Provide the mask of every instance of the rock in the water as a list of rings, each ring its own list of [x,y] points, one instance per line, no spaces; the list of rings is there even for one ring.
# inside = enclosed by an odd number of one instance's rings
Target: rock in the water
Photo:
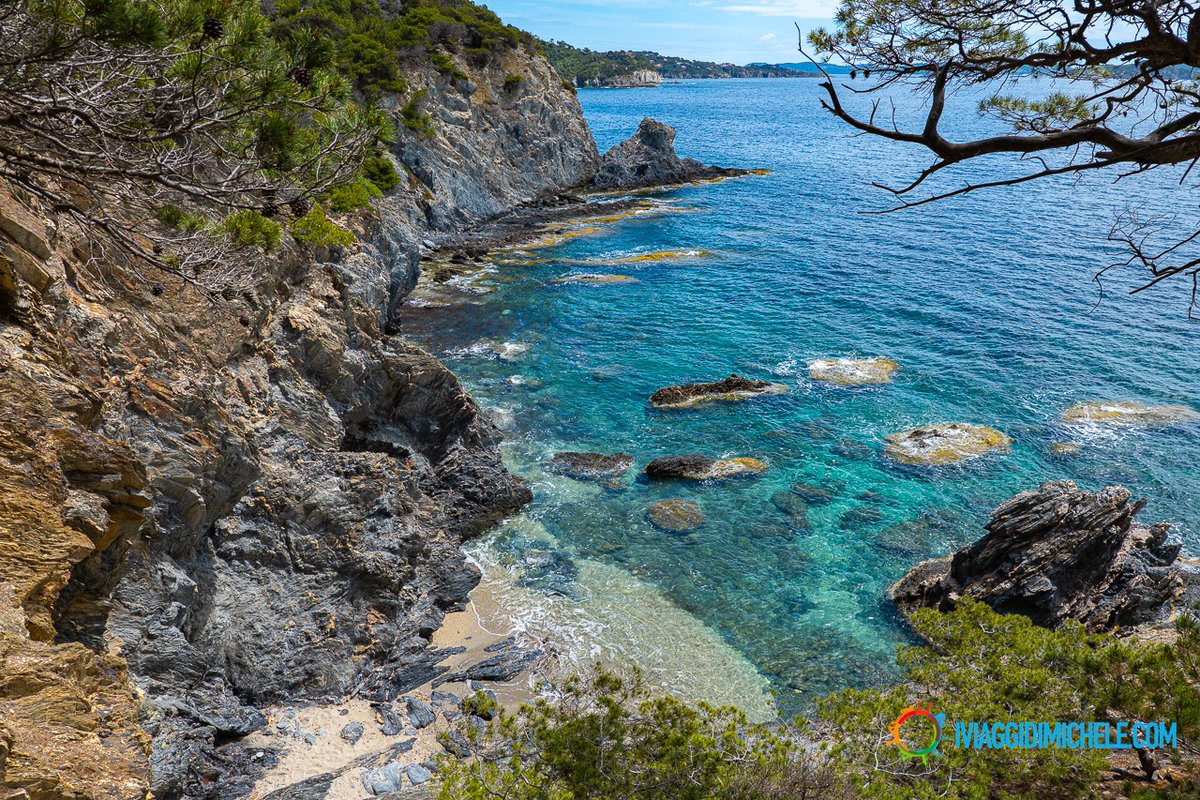
[[[772,495],[771,501],[775,508],[789,517],[794,525],[798,527],[807,527],[807,512],[808,504],[800,495],[790,491],[780,491]]]
[[[1155,622],[1168,616],[1170,603],[1183,589],[1183,576],[1174,566],[1181,546],[1167,542],[1168,523],[1158,523],[1149,527],[1134,523],[1134,516],[1144,505],[1144,500],[1132,500],[1128,489],[1113,485],[1097,492],[1079,490],[1073,482],[1049,482],[1011,498],[996,509],[983,538],[951,555],[920,563],[890,589],[891,597],[905,614],[923,606],[949,611],[967,594],[1000,612],[1024,614],[1041,626],[1054,627],[1071,618],[1097,631]]]
[[[360,722],[355,721],[347,724],[343,727],[340,733],[340,737],[351,744],[355,744],[361,739],[365,732],[364,725]]]
[[[638,279],[633,276],[622,274],[592,273],[577,273],[565,275],[552,279],[550,283],[570,284],[605,285],[616,284],[637,283]]]
[[[766,468],[766,464],[759,459],[748,457],[717,459],[695,454],[663,457],[654,460],[645,467],[645,473],[649,479],[720,480],[741,477],[753,477],[762,474]]]
[[[889,383],[892,375],[899,367],[898,363],[887,357],[865,359],[843,358],[828,358],[814,359],[808,362],[809,377],[815,380],[845,386],[871,385]]]
[[[848,509],[840,518],[840,527],[851,529],[873,524],[882,520],[882,512],[876,505],[864,505]]]
[[[791,486],[791,492],[797,495],[807,503],[813,505],[818,505],[831,502],[844,487],[823,485],[801,482],[797,482]]]
[[[657,527],[670,532],[684,532],[692,530],[704,523],[706,518],[701,508],[695,501],[679,498],[671,498],[654,502],[648,508],[647,513],[652,523]]]
[[[1135,401],[1090,401],[1072,404],[1063,413],[1064,422],[1075,424],[1094,424],[1120,426],[1153,427],[1163,427],[1183,422],[1200,420],[1200,413],[1188,406],[1175,404],[1151,405]]]
[[[634,460],[632,456],[623,453],[605,454],[592,452],[562,451],[555,454],[548,463],[548,468],[552,471],[579,480],[585,480],[611,484],[618,482],[625,473],[633,464]]]
[[[1061,457],[1077,455],[1082,451],[1082,443],[1074,441],[1061,441],[1049,444],[1048,450],[1051,455]]]
[[[919,427],[886,436],[885,453],[900,462],[918,465],[944,465],[962,462],[985,454],[991,451],[1008,447],[1012,440],[1004,433],[989,427],[965,423],[943,423]]]
[[[749,175],[749,170],[706,166],[692,158],[680,159],[674,148],[675,130],[672,126],[644,117],[635,135],[604,153],[593,185],[598,189],[625,189],[672,185],[719,178]]]
[[[787,391],[787,387],[782,384],[742,377],[735,373],[720,381],[669,386],[658,390],[651,395],[650,404],[657,408],[686,408],[711,402],[740,400],[764,394],[775,394]]]

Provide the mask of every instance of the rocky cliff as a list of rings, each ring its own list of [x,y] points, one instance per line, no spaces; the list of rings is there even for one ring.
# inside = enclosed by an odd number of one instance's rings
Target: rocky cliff
[[[397,338],[396,304],[414,283],[423,242],[547,194],[588,183],[597,168],[597,153],[575,98],[542,58],[513,50],[481,68],[463,61],[452,76],[423,66],[408,75],[433,132],[399,128],[394,156],[408,179],[357,224],[362,244],[317,255],[286,248],[274,255],[250,292],[211,299],[172,279],[146,286],[104,259],[71,224],[0,187],[0,724],[0,797],[48,798],[231,798],[249,793],[256,767],[237,739],[265,723],[256,706],[276,700],[336,696],[390,697],[431,677],[439,667],[428,640],[447,610],[460,607],[479,576],[460,551],[461,541],[526,501],[530,492],[500,464],[498,433],[439,360]]]

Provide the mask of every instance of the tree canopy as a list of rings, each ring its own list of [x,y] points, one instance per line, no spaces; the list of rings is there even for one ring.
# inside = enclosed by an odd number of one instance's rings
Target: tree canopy
[[[213,290],[249,279],[251,258],[234,251],[243,244],[271,245],[279,240],[280,226],[269,219],[287,207],[298,215],[307,211],[310,199],[352,178],[390,129],[385,116],[369,104],[353,99],[347,80],[325,64],[328,54],[318,39],[302,29],[274,31],[255,0],[19,0],[0,7],[0,34],[8,45],[0,58],[0,174],[14,191],[49,211],[77,220],[93,265],[123,260],[131,270],[156,267]]]
[[[1054,175],[1109,169],[1124,174],[1177,166],[1185,178],[1200,156],[1200,88],[1192,74],[1200,65],[1200,6],[1181,0],[952,0],[842,0],[832,29],[816,29],[807,39],[820,55],[855,65],[871,83],[863,88],[846,83],[840,88],[826,75],[824,106],[835,115],[861,132],[928,148],[933,162],[906,185],[888,187],[904,208],[984,188],[1022,183]],[[1193,313],[1197,308],[1197,285],[1200,280],[1200,233],[1194,219],[1183,232],[1171,231],[1170,222],[1128,210],[1118,215],[1108,235],[1125,249],[1128,257],[1099,271],[1097,280],[1112,267],[1133,266],[1149,271],[1135,293],[1177,276],[1191,280]],[[954,141],[941,128],[947,96],[960,86],[977,86],[991,91],[979,110],[1005,123],[1010,132],[968,141]],[[1012,154],[1030,165],[1024,173],[922,194],[926,179],[970,160],[993,154]],[[899,128],[883,110],[880,96],[886,88],[902,83],[920,88],[928,103],[923,124],[911,130]],[[1011,81],[1024,75],[1056,78],[1056,88],[1042,99],[1031,100],[1010,94]],[[877,95],[868,116],[854,114],[842,100],[844,91]]]

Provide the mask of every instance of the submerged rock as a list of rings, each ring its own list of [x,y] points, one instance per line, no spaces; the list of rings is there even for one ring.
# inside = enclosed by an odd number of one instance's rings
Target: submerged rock
[[[679,498],[671,498],[654,502],[648,508],[647,513],[652,523],[658,528],[672,532],[684,532],[692,530],[704,523],[706,518],[701,508],[695,501]]]
[[[569,451],[562,451],[554,454],[546,466],[552,471],[579,480],[595,481],[611,485],[618,482],[634,462],[633,457],[623,453],[607,454],[591,452]]]
[[[761,460],[750,457],[741,457],[718,459],[696,454],[687,455],[662,457],[654,460],[645,467],[645,473],[649,479],[721,480],[739,477],[753,477],[763,473],[767,465]]]
[[[991,451],[1008,447],[1011,443],[1011,438],[999,431],[989,427],[965,423],[943,423],[919,427],[886,436],[885,453],[900,462],[919,465],[947,465],[975,458]]]
[[[1136,525],[1134,518],[1146,501],[1132,499],[1128,489],[1113,485],[1097,492],[1079,490],[1073,482],[1048,482],[1012,497],[995,510],[984,537],[953,554],[919,564],[888,590],[891,597],[906,615],[923,606],[948,611],[968,595],[1003,613],[1021,613],[1043,626],[1054,627],[1072,618],[1097,631],[1159,621],[1168,615],[1170,602],[1183,590],[1183,576],[1174,566],[1181,546],[1167,542],[1168,524]]]
[[[808,362],[809,375],[811,379],[844,386],[871,385],[889,383],[892,375],[899,367],[898,363],[887,357],[865,359],[843,358],[827,358],[815,359]]]
[[[635,135],[604,153],[594,181],[595,189],[628,189],[681,184],[696,181],[747,175],[749,170],[708,166],[694,159],[678,157],[674,147],[676,131],[673,127],[650,118],[643,118]]]
[[[792,484],[790,491],[809,504],[818,505],[831,502],[845,487],[841,485],[825,485],[801,482]]]
[[[787,391],[787,387],[782,384],[742,377],[735,373],[722,380],[718,381],[669,386],[659,389],[652,394],[649,401],[652,406],[663,409],[686,408],[717,401],[736,401],[764,394],[775,394]]]
[[[633,276],[622,274],[592,273],[577,273],[565,275],[552,279],[550,283],[567,284],[606,285],[617,284],[637,283],[638,279]]]
[[[1188,422],[1200,419],[1200,413],[1188,406],[1176,404],[1151,405],[1135,401],[1089,401],[1072,404],[1063,413],[1063,421],[1072,424],[1095,424],[1119,426],[1154,427],[1164,427],[1183,422]]]
[[[1082,451],[1083,446],[1080,442],[1070,441],[1061,441],[1059,442],[1054,442],[1049,445],[1048,450],[1051,455],[1061,457],[1077,455]]]
[[[789,517],[795,527],[807,527],[807,517],[808,503],[799,495],[790,491],[781,491],[773,494],[771,498],[772,505],[778,510]]]

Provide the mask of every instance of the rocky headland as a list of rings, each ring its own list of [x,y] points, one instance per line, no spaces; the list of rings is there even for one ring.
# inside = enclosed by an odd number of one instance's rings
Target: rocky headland
[[[950,555],[920,563],[890,589],[890,596],[904,614],[924,607],[948,611],[967,595],[1003,613],[1023,614],[1044,627],[1055,627],[1068,620],[1077,620],[1093,630],[1109,631],[1165,623],[1186,586],[1185,577],[1177,562],[1181,545],[1167,541],[1169,524],[1140,525],[1135,518],[1146,502],[1133,499],[1128,489],[1114,485],[1095,492],[1080,490],[1074,483],[1048,482],[1011,498],[994,510],[986,536]]]
[[[672,126],[650,118],[644,118],[634,136],[612,148],[604,154],[593,183],[595,188],[603,190],[629,189],[689,183],[699,181],[743,176],[751,173],[748,169],[707,166],[692,158],[680,158],[675,151],[674,143],[676,132]]]

